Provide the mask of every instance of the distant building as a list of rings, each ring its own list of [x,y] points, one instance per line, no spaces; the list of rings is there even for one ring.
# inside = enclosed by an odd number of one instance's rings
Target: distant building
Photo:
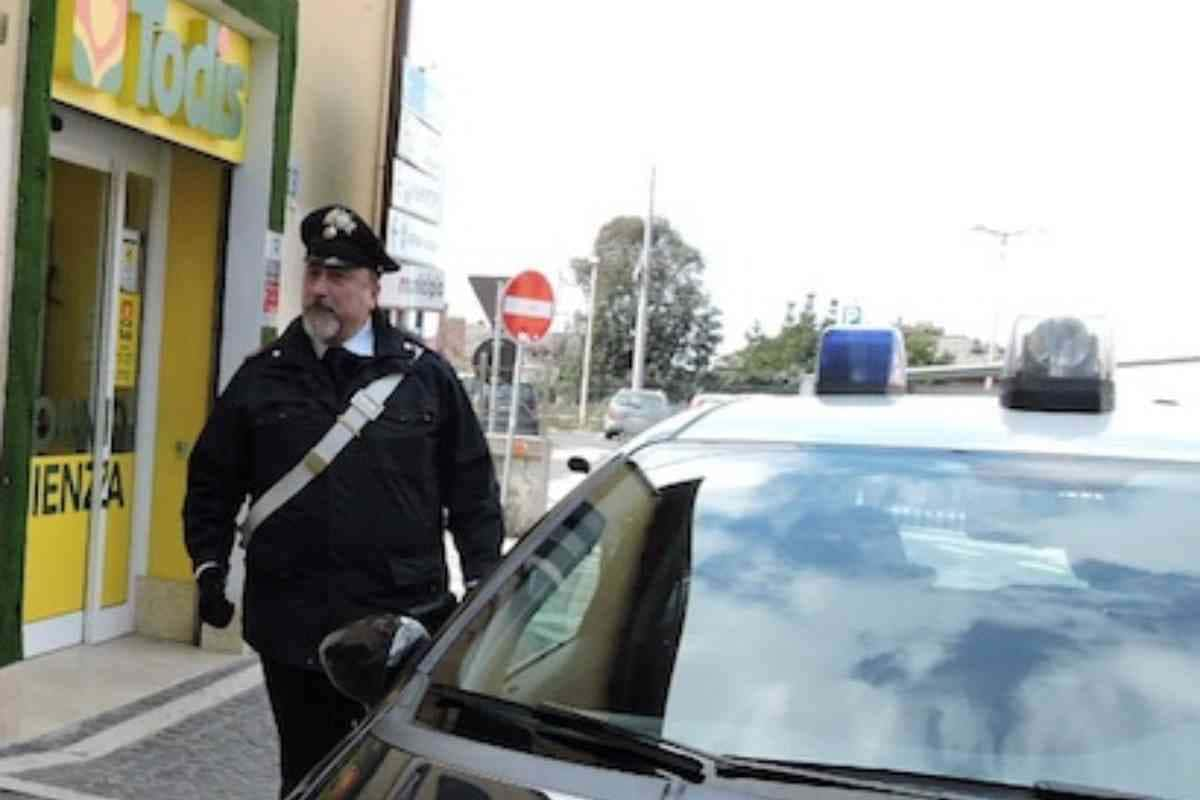
[[[438,330],[438,348],[442,355],[453,364],[455,368],[461,371],[470,370],[470,354],[467,347],[467,327],[465,319],[461,317],[449,317],[442,320]]]
[[[947,355],[953,358],[953,364],[964,364],[983,363],[987,362],[987,345],[980,340],[961,335],[946,335],[938,338],[937,349],[939,355]]]

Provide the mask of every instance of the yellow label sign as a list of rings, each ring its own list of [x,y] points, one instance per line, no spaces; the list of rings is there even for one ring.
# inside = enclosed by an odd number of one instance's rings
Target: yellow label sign
[[[107,513],[105,559],[102,601],[103,606],[121,605],[127,598],[131,548],[134,454],[115,454],[96,475],[91,457],[86,454],[38,457],[32,459],[24,589],[23,620],[33,622],[83,610],[86,582],[87,547],[91,513]]]
[[[138,364],[140,315],[140,294],[121,291],[119,298],[119,312],[118,317],[115,385],[116,389],[131,389],[135,387]]]
[[[249,39],[178,0],[59,0],[52,93],[55,99],[227,160],[240,163],[244,157],[252,50]]]

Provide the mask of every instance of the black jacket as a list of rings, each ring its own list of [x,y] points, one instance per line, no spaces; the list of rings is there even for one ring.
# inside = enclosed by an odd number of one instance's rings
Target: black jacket
[[[213,561],[226,566],[235,538],[235,517],[247,494],[254,501],[300,460],[335,422],[353,392],[386,373],[408,373],[382,413],[326,469],[258,528],[250,540],[243,607],[244,637],[261,655],[298,666],[315,666],[317,646],[326,634],[371,612],[404,610],[446,596],[448,579],[442,532],[448,526],[462,557],[466,580],[483,577],[499,561],[503,524],[495,473],[487,444],[469,400],[449,363],[430,350],[413,359],[421,344],[375,316],[375,351],[340,397],[298,319],[274,343],[247,359],[219,398],[191,454],[184,511],[185,541],[194,566]]]

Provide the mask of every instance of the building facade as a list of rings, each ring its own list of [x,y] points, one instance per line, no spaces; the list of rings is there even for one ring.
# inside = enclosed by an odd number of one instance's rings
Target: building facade
[[[30,0],[0,9],[7,38],[0,47],[0,163],[11,190],[0,204],[4,290],[0,315],[5,393],[0,481],[0,664],[74,644],[99,642],[135,631],[189,642],[197,636],[190,564],[183,546],[180,515],[188,454],[218,388],[277,325],[300,10],[296,0],[135,0],[105,4],[80,0]]]

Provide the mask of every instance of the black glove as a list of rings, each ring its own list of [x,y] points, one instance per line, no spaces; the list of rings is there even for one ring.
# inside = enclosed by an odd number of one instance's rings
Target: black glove
[[[199,594],[199,614],[201,621],[216,628],[224,628],[229,625],[234,614],[234,606],[225,596],[225,571],[218,567],[211,567],[204,570],[197,579]]]

